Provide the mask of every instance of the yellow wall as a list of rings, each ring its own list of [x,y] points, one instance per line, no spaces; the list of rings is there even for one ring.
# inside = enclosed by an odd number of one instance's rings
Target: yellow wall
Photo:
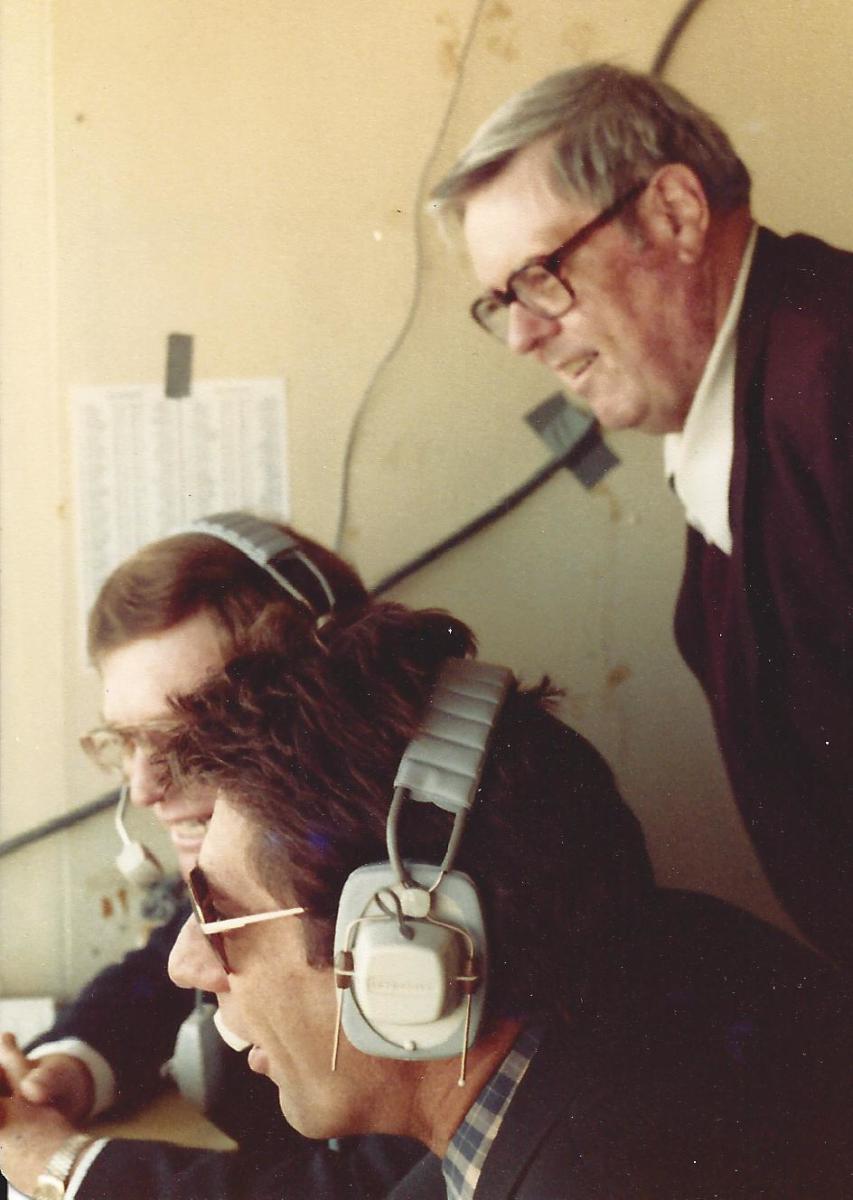
[[[509,92],[564,64],[604,57],[646,67],[679,4],[667,0],[335,0],[0,0],[2,86],[2,428],[0,652],[2,659],[1,838],[84,801],[104,786],[75,749],[75,737],[97,717],[97,681],[80,665],[68,443],[70,386],[161,380],[168,331],[194,334],[196,378],[286,376],[294,523],[327,542],[336,531],[347,434],[359,413],[343,549],[370,581],[479,512],[543,463],[545,451],[521,419],[554,385],[538,368],[510,360],[465,320],[472,284],[461,257],[421,215],[423,175],[434,180],[482,117]],[[567,687],[565,716],[603,749],[646,827],[661,880],[705,888],[778,918],[728,795],[701,696],[673,649],[669,624],[682,553],[683,521],[661,480],[659,443],[635,434],[612,439],[623,464],[590,496],[564,473],[507,520],[398,589],[401,599],[453,608],[479,631],[483,656],[508,662],[530,681],[545,669]],[[757,215],[784,231],[798,226],[850,245],[851,162],[846,129],[853,10],[845,0],[706,0],[681,40],[666,75],[721,117],[755,173]],[[129,935],[109,863],[109,821],[0,863],[0,991],[69,990]]]

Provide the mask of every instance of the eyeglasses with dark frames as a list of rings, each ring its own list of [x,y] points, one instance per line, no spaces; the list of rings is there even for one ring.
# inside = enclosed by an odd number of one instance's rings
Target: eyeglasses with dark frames
[[[197,866],[190,871],[188,885],[193,912],[202,933],[207,939],[219,962],[227,974],[232,974],[226,951],[224,934],[252,924],[303,914],[308,911],[303,907],[295,907],[223,919],[211,897],[209,884],[202,868]]]
[[[509,276],[506,291],[495,290],[478,297],[471,306],[470,315],[485,330],[506,344],[509,336],[509,307],[517,302],[535,315],[548,319],[557,319],[569,312],[577,298],[569,281],[560,273],[565,260],[585,243],[596,232],[614,220],[646,187],[646,183],[638,183],[623,194],[548,255],[536,258],[526,263]]]

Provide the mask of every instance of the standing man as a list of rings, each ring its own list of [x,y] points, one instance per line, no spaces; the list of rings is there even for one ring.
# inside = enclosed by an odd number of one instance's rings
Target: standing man
[[[440,209],[459,217],[474,270],[485,290],[470,309],[475,321],[517,353],[534,355],[609,429],[636,429],[663,436],[667,476],[684,506],[688,524],[686,563],[674,621],[678,647],[706,693],[734,795],[770,883],[805,936],[836,960],[853,966],[853,663],[851,659],[853,500],[851,493],[853,354],[853,255],[801,234],[784,239],[754,223],[749,207],[750,176],[718,124],[672,88],[647,76],[602,63],[559,72],[509,100],[486,122],[433,195]]]

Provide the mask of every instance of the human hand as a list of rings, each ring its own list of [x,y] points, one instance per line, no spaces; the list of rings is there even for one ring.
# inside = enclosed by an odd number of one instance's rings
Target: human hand
[[[9,1093],[17,1093],[33,1105],[51,1105],[72,1122],[80,1122],[89,1115],[94,1101],[94,1082],[88,1068],[81,1060],[66,1054],[51,1054],[39,1059],[28,1059],[19,1048],[13,1034],[3,1032],[0,1036],[0,1082]]]
[[[77,1129],[52,1105],[32,1105],[18,1094],[0,1101],[0,1172],[18,1191],[30,1196],[35,1189],[38,1177],[52,1156]]]

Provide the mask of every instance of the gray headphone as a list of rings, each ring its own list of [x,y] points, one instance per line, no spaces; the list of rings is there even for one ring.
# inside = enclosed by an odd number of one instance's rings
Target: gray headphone
[[[259,566],[279,584],[289,596],[319,619],[329,616],[335,605],[335,596],[327,580],[296,539],[275,525],[248,513],[236,511],[199,518],[176,533],[203,533],[230,544]],[[327,604],[318,611],[318,606],[307,597],[294,580],[286,574],[287,564],[292,561],[298,562],[313,575],[320,585]],[[283,560],[274,566],[273,559]]]
[[[409,744],[399,765],[386,828],[389,861],[362,867],[349,875],[340,897],[335,934],[335,981],[339,1003],[331,1068],[335,1069],[341,1024],[351,1045],[371,1056],[410,1060],[442,1059],[461,1054],[460,1086],[464,1081],[468,1048],[476,1041],[484,1006],[488,968],[485,922],[475,885],[468,875],[452,869],[468,813],[475,802],[494,724],[513,676],[505,667],[454,658],[445,664],[432,693],[419,735]],[[396,834],[400,810],[406,799],[434,804],[454,814],[453,826],[441,866],[403,860]]]

